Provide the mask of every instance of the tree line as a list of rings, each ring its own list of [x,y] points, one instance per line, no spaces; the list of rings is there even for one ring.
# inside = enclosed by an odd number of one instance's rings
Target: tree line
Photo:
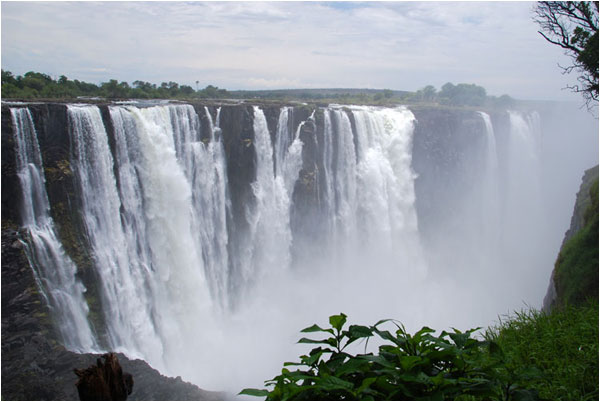
[[[113,79],[98,85],[77,80],[70,80],[63,74],[56,80],[46,74],[30,71],[21,76],[16,76],[9,71],[2,70],[1,75],[2,98],[31,99],[39,98],[52,99],[87,97],[100,97],[112,99],[124,99],[128,98],[147,99],[181,99],[204,98],[220,98],[229,97],[229,93],[224,89],[211,85],[199,90],[194,90],[191,86],[179,84],[173,81],[163,82],[159,85],[137,80],[131,84]]]
[[[485,88],[472,84],[458,84],[446,83],[439,91],[434,87],[429,85],[415,92],[384,90],[351,90],[334,93],[329,90],[293,90],[229,91],[210,85],[197,91],[190,86],[171,81],[163,82],[159,85],[139,80],[133,81],[131,85],[127,82],[112,79],[99,85],[77,80],[71,80],[62,74],[57,80],[46,74],[30,71],[21,76],[16,76],[9,71],[2,70],[2,97],[14,99],[71,99],[81,97],[98,97],[112,99],[189,99],[224,98],[247,99],[254,98],[276,100],[308,100],[328,102],[366,104],[421,103],[438,104],[451,106],[492,107],[510,107],[514,100],[505,94],[499,97],[487,96]]]

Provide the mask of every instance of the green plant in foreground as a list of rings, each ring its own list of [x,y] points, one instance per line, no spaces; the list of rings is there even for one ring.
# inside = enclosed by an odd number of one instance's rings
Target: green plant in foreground
[[[321,345],[300,357],[300,363],[285,363],[281,374],[264,383],[273,390],[261,389],[244,389],[241,394],[264,397],[268,400],[390,400],[419,399],[440,400],[505,399],[534,399],[538,395],[522,386],[540,374],[534,369],[507,369],[504,363],[504,355],[496,343],[489,340],[479,340],[471,336],[477,329],[462,332],[455,329],[451,333],[444,331],[438,336],[434,335],[435,330],[424,327],[413,335],[409,334],[401,324],[394,320],[382,320],[371,326],[351,325],[345,330],[346,315],[340,314],[329,317],[331,328],[322,328],[315,324],[302,330],[303,333],[326,333],[325,339],[301,338],[297,343]],[[378,354],[368,353],[353,355],[345,351],[348,346],[358,340],[367,341],[376,336],[382,343],[378,348]],[[393,333],[382,328],[383,324],[396,326]],[[286,367],[297,367],[293,371]]]

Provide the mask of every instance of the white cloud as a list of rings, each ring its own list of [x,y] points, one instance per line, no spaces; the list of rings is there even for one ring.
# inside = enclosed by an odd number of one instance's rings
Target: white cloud
[[[536,33],[537,27],[531,18],[532,3],[510,2],[390,2],[342,3],[282,2],[2,2],[2,67],[18,74],[33,70],[99,82],[112,78],[129,81],[137,79],[155,82],[174,80],[189,85],[197,80],[230,89],[270,87],[361,87],[366,83],[375,87],[414,90],[431,83],[439,87],[446,82],[473,82],[485,86],[491,94],[508,93],[518,97],[541,98],[564,98],[570,95],[559,90],[575,78],[562,76],[556,62],[568,63],[559,50],[548,44]],[[105,70],[91,70],[99,66]]]

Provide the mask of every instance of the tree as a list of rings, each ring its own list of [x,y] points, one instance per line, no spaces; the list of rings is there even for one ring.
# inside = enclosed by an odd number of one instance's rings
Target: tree
[[[537,3],[534,20],[538,23],[541,29],[539,33],[549,42],[559,46],[565,50],[565,54],[572,58],[572,65],[565,67],[560,66],[565,74],[575,71],[580,74],[577,79],[579,84],[566,87],[576,92],[582,94],[589,108],[592,101],[598,101],[599,79],[598,62],[599,55],[598,50],[598,23],[599,5],[598,1],[585,2],[559,1],[542,1]]]
[[[125,82],[118,83],[118,80],[112,79],[107,82],[101,84],[101,89],[105,96],[109,98],[118,98],[122,99],[128,97],[130,90],[129,83]]]
[[[438,95],[441,103],[456,106],[482,106],[486,100],[486,91],[483,87],[472,84],[461,83],[456,86],[449,82],[442,86],[441,90]]]

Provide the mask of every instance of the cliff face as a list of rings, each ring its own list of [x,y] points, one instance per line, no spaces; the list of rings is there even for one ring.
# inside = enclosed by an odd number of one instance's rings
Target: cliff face
[[[577,304],[583,302],[588,298],[598,298],[598,165],[585,171],[576,199],[569,229],[566,231],[556,263],[551,275],[547,293],[543,301],[543,310],[548,312],[554,308],[568,304]]]

